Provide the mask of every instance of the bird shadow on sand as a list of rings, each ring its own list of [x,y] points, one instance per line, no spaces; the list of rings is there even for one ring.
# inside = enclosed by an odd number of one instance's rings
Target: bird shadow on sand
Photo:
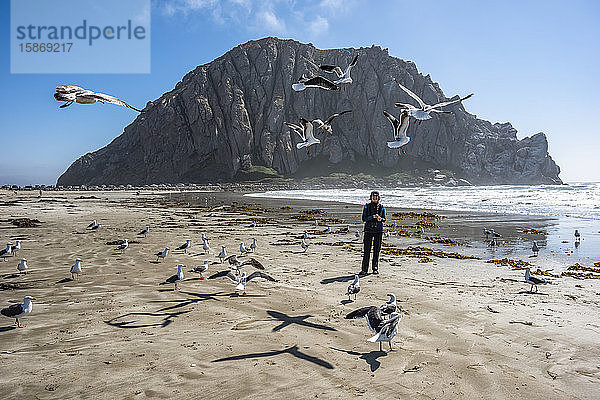
[[[346,299],[344,299],[340,301],[340,304],[345,305],[350,304],[354,302],[354,300]]]
[[[22,275],[17,273],[13,273],[11,274],[5,275],[1,278],[6,279],[12,279],[17,278]]]
[[[327,284],[339,282],[348,282],[353,280],[354,279],[354,275],[344,275],[346,276],[341,276],[329,278],[326,278],[320,281],[321,284]]]
[[[66,283],[74,281],[72,278],[70,278],[66,277],[68,278],[64,278],[61,280],[57,281],[57,284],[64,283]]]
[[[160,261],[156,261],[152,260],[153,261],[149,261],[149,263],[154,264],[161,264],[161,262]]]
[[[378,358],[387,356],[388,354],[387,352],[378,350],[372,351],[367,353],[363,353],[335,348],[330,346],[331,349],[337,351],[346,353],[350,355],[357,356],[362,359],[365,360],[370,367],[371,372],[375,372],[381,365],[381,363]]]
[[[311,328],[333,331],[336,331],[336,329],[325,325],[309,322],[305,320],[313,316],[309,315],[297,316],[293,317],[277,311],[271,310],[266,310],[267,314],[276,320],[281,321],[281,324],[273,328],[272,331],[278,331],[292,324],[296,324]]]
[[[156,311],[159,312],[163,312],[173,310],[179,308],[184,307],[204,301],[211,300],[215,301],[219,301],[218,297],[227,296],[229,295],[222,292],[211,293],[213,294],[205,293],[181,292],[178,293],[187,295],[195,297],[193,298],[170,300],[161,300],[151,301],[151,303],[174,303],[173,305],[161,308]]]
[[[535,292],[524,290],[517,293],[518,294],[537,295],[548,296],[548,294],[546,293],[539,292]]]
[[[324,360],[317,357],[311,356],[299,350],[297,345],[296,345],[280,350],[270,351],[258,353],[253,353],[228,357],[215,360],[211,361],[214,362],[235,361],[238,360],[259,358],[270,357],[276,356],[282,354],[290,354],[296,357],[315,364],[322,367],[329,369],[334,369],[334,366],[330,363]]]
[[[14,330],[17,328],[14,326],[7,326],[5,327],[0,327],[0,333],[9,331]]]
[[[151,312],[132,312],[121,315],[104,322],[109,325],[114,327],[131,329],[132,328],[165,327],[172,323],[174,318],[192,311],[191,309],[186,311],[182,311],[169,313]]]

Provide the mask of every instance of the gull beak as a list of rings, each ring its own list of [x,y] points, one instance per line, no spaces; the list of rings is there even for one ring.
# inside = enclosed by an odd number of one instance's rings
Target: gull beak
[[[32,296],[32,300],[37,300],[37,298],[33,297]]]

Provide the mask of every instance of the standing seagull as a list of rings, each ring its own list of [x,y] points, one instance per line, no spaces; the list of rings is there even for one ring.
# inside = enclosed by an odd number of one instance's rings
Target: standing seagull
[[[210,247],[208,243],[208,239],[207,238],[203,238],[203,249],[207,255],[210,251]]]
[[[94,226],[98,225],[97,224],[97,221],[94,219],[87,227],[88,229],[93,227]]]
[[[536,241],[533,241],[532,250],[534,256],[538,256],[539,248]]]
[[[183,267],[182,263],[177,265],[178,270],[176,274],[168,278],[163,282],[162,282],[158,285],[170,284],[174,284],[174,290],[179,290],[178,283],[179,281],[183,280],[184,277],[183,272]]]
[[[101,224],[97,224],[93,226],[90,228],[92,231],[96,231],[102,226]]]
[[[0,314],[10,318],[16,318],[15,324],[20,328],[25,326],[19,323],[19,318],[24,316],[28,314],[32,311],[32,300],[37,300],[33,297],[29,296],[25,296],[22,304],[15,304],[1,310],[0,309]]]
[[[222,264],[223,260],[224,259],[227,257],[227,253],[225,247],[226,246],[220,246],[222,247],[221,252],[217,255],[220,260]]]
[[[27,263],[27,259],[23,258],[20,262],[17,267],[17,270],[21,273],[27,274],[27,271],[28,267],[26,261]]]
[[[21,241],[19,240],[17,240],[15,244],[11,248],[12,253],[16,258],[17,253],[21,248]]]
[[[147,226],[142,231],[137,234],[139,235],[143,235],[145,238],[146,236],[149,232],[150,228],[151,227]]]
[[[265,279],[274,282],[278,282],[274,278],[261,271],[255,271],[251,274],[247,276],[244,271],[240,277],[233,274],[230,270],[226,270],[217,273],[209,277],[209,279],[213,279],[221,277],[225,277],[231,280],[236,286],[236,290],[242,290],[244,296],[246,293],[245,288],[247,284],[252,280],[259,279]]]
[[[390,351],[392,350],[391,341],[397,332],[397,325],[402,315],[396,313],[392,313],[389,320],[384,320],[381,315],[380,309],[375,306],[365,306],[350,313],[344,318],[349,319],[358,319],[364,317],[370,330],[376,334],[367,340],[373,342],[380,342],[380,352],[382,348],[381,342],[387,341],[390,347]]]
[[[64,108],[69,106],[75,102],[81,104],[92,104],[97,102],[104,103],[110,103],[130,108],[138,112],[142,111],[133,107],[121,100],[112,96],[106,94],[93,92],[94,91],[87,90],[77,86],[58,86],[54,95],[54,98],[58,101],[66,102],[59,108]]]
[[[75,264],[71,267],[70,272],[72,276],[72,279],[75,280],[75,278],[79,279],[79,275],[83,272],[82,271],[81,263],[84,261],[79,258],[78,257],[75,261]]]
[[[317,124],[317,128],[327,132],[330,134],[333,134],[331,124],[333,120],[337,117],[347,113],[352,112],[352,110],[346,110],[339,113],[335,113],[333,114],[324,122],[320,119],[314,119],[312,122]]]
[[[157,256],[157,260],[156,261],[158,262],[160,258],[165,259],[168,254],[169,250],[170,250],[169,247],[166,247],[164,250],[159,252],[154,255]]]
[[[0,257],[3,257],[4,261],[8,261],[7,260],[6,258],[12,255],[12,243],[8,242],[6,247],[5,249],[0,251]]]
[[[303,238],[301,242],[301,247],[303,248],[304,252],[306,252],[310,244],[307,244]]]
[[[184,250],[185,253],[187,253],[187,249],[191,247],[191,240],[187,239],[186,242],[177,248],[175,249],[178,250]]]
[[[123,239],[123,241],[119,246],[114,249],[116,250],[120,250],[122,254],[127,248],[128,248],[129,244],[127,239]]]
[[[257,243],[255,238],[253,238],[253,242],[251,243],[250,248],[253,253],[256,251],[257,247]]]
[[[205,279],[203,275],[203,273],[207,271],[209,266],[209,260],[205,260],[203,264],[194,268],[188,272],[200,273],[200,279]]]
[[[537,294],[538,290],[538,289],[537,285],[541,284],[545,284],[548,283],[544,280],[531,276],[530,269],[530,267],[527,267],[525,273],[525,281],[530,284],[531,284],[530,293],[533,293],[533,287],[535,286],[535,291]]]
[[[578,230],[579,229],[576,229],[574,234],[575,238],[576,241],[580,241],[580,238],[581,236]]]
[[[244,242],[241,242],[240,245],[240,249],[241,255],[246,254],[250,252],[250,249],[245,247]]]
[[[383,113],[388,119],[392,125],[394,132],[394,141],[390,142],[387,142],[387,146],[393,149],[400,148],[409,143],[411,139],[407,135],[407,130],[409,126],[410,118],[409,114],[407,110],[402,110],[399,120],[384,110]],[[406,154],[404,150],[402,148],[402,154]],[[398,152],[400,156],[400,149]]]
[[[302,91],[309,87],[318,88],[326,90],[339,90],[339,86],[335,83],[321,76],[317,76],[310,78],[303,77],[296,83],[292,84],[293,91]]]
[[[360,291],[360,286],[359,279],[358,275],[355,275],[353,283],[351,283],[348,287],[346,295],[348,295],[348,299],[350,302],[350,297],[353,293],[356,301],[357,295]]]
[[[396,298],[394,294],[393,293],[389,293],[386,295],[390,297],[388,301],[387,302],[380,306],[380,312],[382,316],[391,315],[391,314],[396,312],[397,308]]]
[[[394,79],[398,86],[402,89],[419,104],[419,108],[411,104],[399,103],[394,104],[397,107],[406,108],[409,115],[420,121],[430,119],[432,118],[430,114],[431,112],[444,113],[448,113],[444,111],[438,110],[438,108],[459,102],[461,102],[473,96],[473,93],[472,93],[460,99],[442,102],[432,105],[428,105],[420,98],[414,93],[407,88],[402,85],[395,79]]]
[[[341,67],[337,66],[329,65],[320,65],[319,68],[325,71],[330,73],[335,72],[339,80],[333,81],[336,85],[348,83],[352,85],[353,82],[350,76],[351,69],[357,64],[358,54],[356,54],[352,61],[348,66],[343,73]]]

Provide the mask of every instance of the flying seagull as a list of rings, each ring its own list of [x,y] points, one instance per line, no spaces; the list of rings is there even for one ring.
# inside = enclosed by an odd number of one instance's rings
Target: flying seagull
[[[241,272],[241,268],[247,265],[250,265],[257,269],[261,270],[265,270],[265,267],[257,260],[253,258],[250,258],[242,262],[238,260],[236,254],[230,256],[225,259],[229,262],[230,268],[238,274]]]
[[[535,286],[535,291],[537,294],[538,290],[538,289],[537,285],[544,284],[548,283],[544,280],[531,276],[530,269],[530,267],[527,267],[525,273],[525,281],[530,284],[531,284],[530,293],[533,293],[533,287]]]
[[[183,269],[183,264],[178,264],[177,266],[178,270],[176,274],[171,276],[165,280],[166,281],[160,283],[159,285],[170,284],[174,284],[174,290],[179,290],[178,283],[179,281],[183,280],[184,277],[182,267]]]
[[[335,83],[321,76],[317,76],[310,78],[303,77],[296,83],[292,84],[293,90],[298,91],[302,91],[310,87],[323,89],[326,90],[339,90],[339,86]]]
[[[320,119],[314,119],[312,122],[317,124],[317,128],[327,132],[330,134],[333,134],[331,124],[333,120],[337,117],[347,113],[352,112],[352,110],[346,110],[339,113],[335,113],[333,114],[324,122]]]
[[[360,286],[358,274],[354,276],[354,281],[348,287],[346,295],[348,295],[348,300],[350,300],[350,296],[353,294],[356,301],[357,295],[360,291]]]
[[[410,139],[406,134],[409,126],[410,118],[409,114],[407,110],[402,110],[400,115],[400,119],[398,119],[384,110],[383,113],[388,119],[392,125],[394,132],[394,141],[390,142],[387,142],[387,146],[393,149],[400,148],[409,143]],[[404,150],[402,148],[402,154],[406,154]],[[400,155],[400,150],[398,150],[398,154]]]
[[[392,351],[391,341],[397,332],[397,325],[402,315],[398,313],[392,313],[389,320],[384,320],[381,315],[380,308],[373,306],[366,306],[351,312],[344,318],[349,319],[357,319],[365,317],[369,328],[375,335],[367,340],[371,342],[380,342],[380,351],[382,351],[382,342],[387,341],[390,347],[390,351]]]
[[[303,128],[303,136],[300,137],[304,141],[296,145],[297,149],[301,149],[302,148],[311,146],[311,145],[320,143],[320,140],[314,137],[313,130],[313,126],[312,122],[305,119],[301,117],[300,121]],[[308,148],[306,153],[309,154]]]
[[[348,66],[345,71],[342,71],[341,67],[332,65],[320,65],[319,68],[325,71],[330,73],[335,72],[338,78],[334,83],[337,85],[342,84],[349,83],[351,86],[353,82],[350,76],[351,69],[357,64],[358,54],[356,54],[352,61]]]
[[[265,279],[274,282],[278,282],[274,278],[261,271],[255,271],[251,274],[247,276],[245,272],[239,277],[234,274],[229,270],[216,273],[208,278],[213,279],[223,277],[230,279],[236,286],[236,290],[242,290],[244,296],[246,293],[245,288],[247,284],[252,280],[259,279]]]
[[[25,296],[22,304],[15,304],[0,310],[0,314],[10,318],[16,318],[15,324],[20,328],[25,326],[19,323],[19,318],[24,316],[28,314],[32,311],[32,300],[37,300],[33,297],[29,296]]]
[[[461,98],[454,100],[442,102],[432,105],[428,105],[420,98],[417,95],[401,84],[394,78],[394,80],[398,85],[402,89],[419,104],[419,108],[411,104],[399,103],[394,104],[397,107],[406,108],[409,115],[420,121],[430,119],[432,118],[430,114],[431,112],[444,113],[448,113],[438,109],[438,108],[459,102],[461,102],[473,96],[473,93]]]
[[[59,107],[64,108],[69,106],[75,102],[81,104],[92,104],[97,102],[104,103],[110,103],[130,108],[138,112],[143,112],[140,110],[133,107],[121,100],[109,95],[101,93],[97,93],[77,86],[57,86],[54,96],[55,100],[66,102]]]

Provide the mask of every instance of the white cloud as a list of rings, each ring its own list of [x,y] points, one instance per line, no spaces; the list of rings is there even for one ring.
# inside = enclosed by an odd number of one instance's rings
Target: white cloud
[[[328,28],[329,28],[329,24],[327,19],[321,16],[316,16],[315,20],[309,23],[308,26],[308,33],[315,36],[319,36],[326,32],[327,32]]]
[[[285,28],[285,22],[279,18],[277,16],[273,11],[269,10],[265,10],[257,14],[257,18],[258,26],[261,27],[261,26],[274,33],[279,34],[285,33],[286,29]]]

